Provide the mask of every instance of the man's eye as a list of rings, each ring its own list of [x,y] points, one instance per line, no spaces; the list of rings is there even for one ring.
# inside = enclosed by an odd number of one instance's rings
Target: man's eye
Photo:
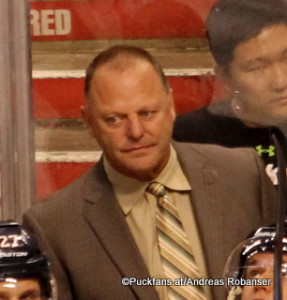
[[[247,278],[250,279],[254,278],[258,276],[263,273],[264,270],[262,268],[254,267],[249,267],[247,271]]]
[[[141,113],[140,111],[140,116],[147,117],[148,118],[152,116],[155,112],[156,111],[142,111]]]
[[[108,117],[107,118],[106,116],[105,121],[107,124],[114,125],[120,122],[121,119],[119,117],[115,116],[110,116]]]
[[[283,263],[285,264],[282,264],[281,273],[283,277],[287,277],[287,264]]]
[[[283,277],[287,277],[287,269],[286,268],[282,268],[281,273]]]
[[[248,69],[249,72],[260,71],[265,69],[267,67],[264,65],[256,65],[252,66],[252,64]]]
[[[22,295],[21,295],[20,299],[23,300],[40,300],[41,298],[40,294],[36,291],[29,291],[27,292]]]
[[[252,278],[256,277],[259,273],[257,271],[253,270],[247,273],[249,274],[247,274],[248,276],[246,277],[251,278]]]

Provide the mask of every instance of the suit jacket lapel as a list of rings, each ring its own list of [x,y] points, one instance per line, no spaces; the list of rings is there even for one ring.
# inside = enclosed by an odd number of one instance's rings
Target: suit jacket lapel
[[[187,148],[175,142],[174,146],[177,152],[180,163],[192,187],[191,196],[192,205],[194,209],[195,220],[197,225],[197,229],[200,237],[207,270],[209,277],[218,278],[222,277],[222,270],[216,266],[219,266],[218,262],[224,259],[221,254],[216,251],[218,247],[218,241],[221,237],[222,230],[225,224],[222,224],[218,218],[214,218],[214,216],[219,216],[222,212],[222,207],[217,203],[221,203],[218,198],[221,193],[219,193],[217,188],[218,174],[215,168],[211,165],[211,161],[206,158],[200,153],[190,146],[189,151],[192,153],[187,153]]]
[[[131,234],[122,212],[114,196],[112,188],[106,176],[102,162],[100,162],[93,171],[96,171],[87,177],[84,211],[83,210],[84,217],[89,224],[108,254],[123,277],[148,278],[150,276],[141,255]],[[140,299],[159,299],[155,290],[152,286],[140,286],[132,285],[131,287]]]

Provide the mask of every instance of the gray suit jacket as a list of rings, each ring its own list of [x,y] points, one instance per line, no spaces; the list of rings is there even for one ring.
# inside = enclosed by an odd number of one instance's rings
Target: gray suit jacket
[[[24,216],[24,223],[38,238],[41,245],[50,257],[52,268],[58,284],[59,300],[127,299],[144,299],[148,300],[159,299],[153,286],[123,286],[120,281],[124,277],[148,278],[149,274],[114,195],[113,190],[104,170],[102,162],[99,162],[94,168],[73,183],[43,202],[34,205]],[[246,149],[229,149],[212,145],[181,144],[175,143],[174,146],[183,169],[192,187],[191,197],[197,224],[202,243],[209,278],[222,278],[223,269],[227,258],[233,248],[247,236],[251,231],[262,225],[274,222],[275,200],[275,191],[265,173],[260,160],[252,150]],[[224,299],[224,287],[211,287],[213,299],[220,300]]]

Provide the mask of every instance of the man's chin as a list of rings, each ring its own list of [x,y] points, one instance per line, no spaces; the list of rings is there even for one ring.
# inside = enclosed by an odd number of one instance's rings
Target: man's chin
[[[144,163],[139,160],[135,160],[132,165],[126,165],[125,168],[121,168],[120,173],[121,173],[129,177],[137,179],[143,181],[149,181],[157,177],[160,168],[155,168],[154,165],[156,164],[150,164]]]
[[[282,123],[286,123],[287,121],[287,107],[283,107],[285,108],[271,108],[270,111],[266,112],[266,114],[264,118],[261,118],[265,120],[263,122],[267,125],[275,126],[280,124]]]
[[[262,115],[251,115],[247,118],[242,121],[249,127],[261,127],[276,126],[281,124],[287,121],[287,116],[278,114],[271,114],[273,115],[268,114]]]

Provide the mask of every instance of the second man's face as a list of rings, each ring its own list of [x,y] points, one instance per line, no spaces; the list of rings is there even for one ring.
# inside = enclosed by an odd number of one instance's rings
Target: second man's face
[[[15,280],[11,278],[10,280],[2,281],[0,283],[0,300],[42,300],[40,286],[37,280],[30,279],[16,280]]]
[[[274,285],[274,253],[257,253],[247,261],[246,279],[264,279],[269,280],[270,284],[268,285],[244,286],[242,292],[242,300],[274,300],[274,291],[273,293]],[[287,255],[283,255],[282,266],[282,279],[281,283],[282,287],[282,300],[287,300],[287,280],[286,276],[287,266]]]
[[[159,76],[148,62],[141,61],[136,61],[136,63],[126,67],[122,70],[118,70],[111,68],[106,64],[96,71],[91,83],[91,101],[86,110],[86,120],[90,127],[91,133],[97,140],[104,152],[105,156],[112,167],[124,175],[146,181],[155,178],[165,166],[168,160],[170,152],[170,141],[175,114],[173,106],[173,102],[171,94],[165,90]]]
[[[235,49],[233,59],[230,64],[227,84],[233,91],[238,90],[239,92],[238,99],[242,109],[241,116],[246,118],[249,121],[265,125],[273,124],[283,119],[287,119],[287,25],[276,25],[263,29],[261,33],[255,37],[245,42],[240,43]]]

